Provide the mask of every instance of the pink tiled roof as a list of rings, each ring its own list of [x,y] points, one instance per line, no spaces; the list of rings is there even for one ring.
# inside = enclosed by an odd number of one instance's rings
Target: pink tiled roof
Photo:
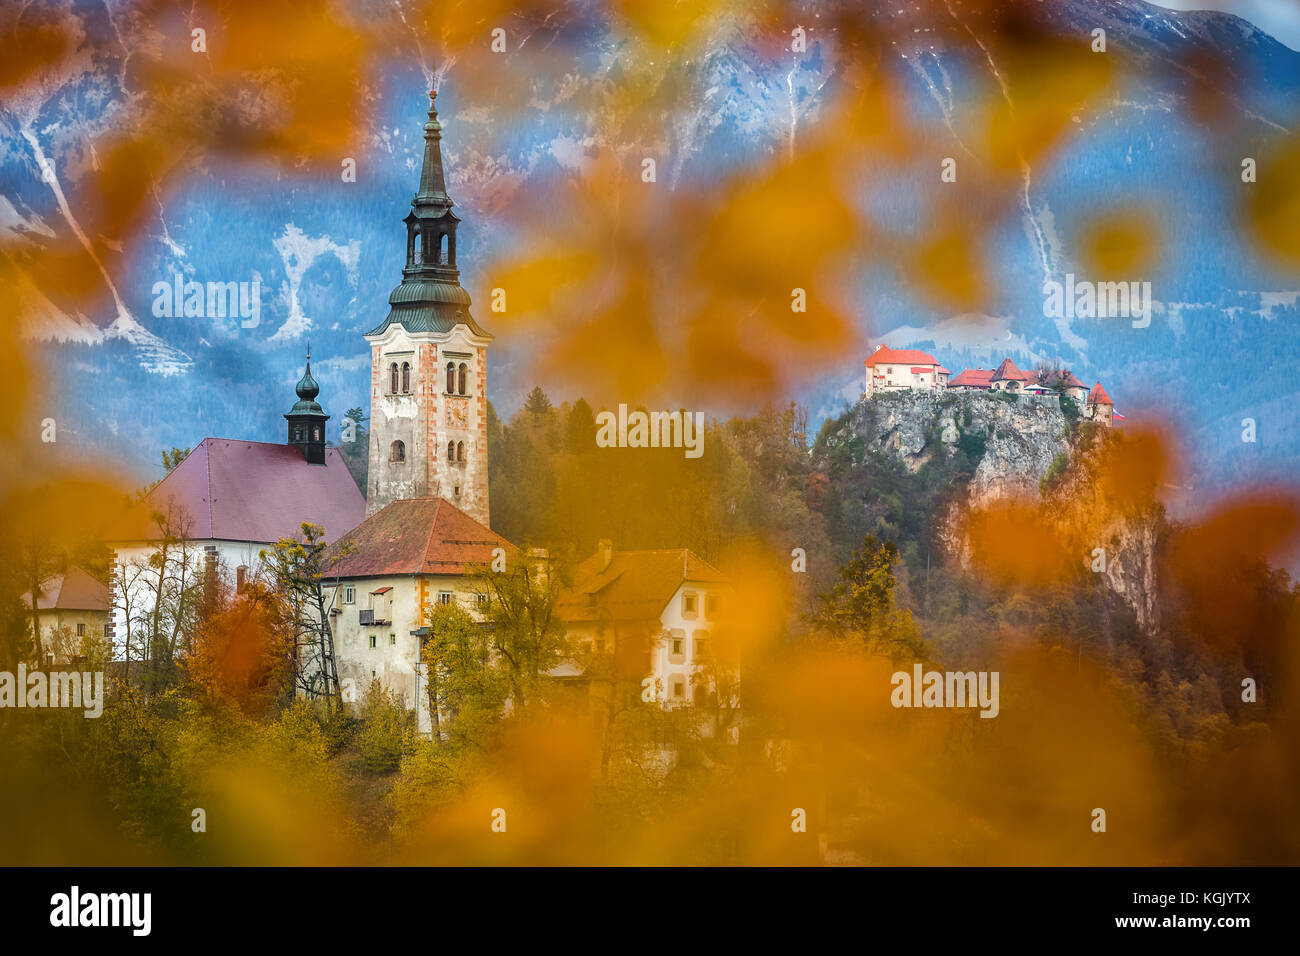
[[[302,522],[323,526],[327,540],[334,540],[360,523],[365,514],[365,501],[337,448],[325,448],[325,465],[308,464],[299,448],[291,445],[207,437],[151,491],[129,517],[117,540],[154,540],[161,534],[149,517],[150,512],[166,512],[170,504],[184,509],[192,523],[187,531],[191,539],[268,542],[300,534]]]

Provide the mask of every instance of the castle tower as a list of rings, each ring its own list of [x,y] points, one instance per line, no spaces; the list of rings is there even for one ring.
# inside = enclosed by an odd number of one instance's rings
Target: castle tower
[[[494,338],[470,316],[471,298],[458,281],[456,228],[459,222],[446,189],[440,146],[442,128],[435,110],[436,91],[431,93],[420,182],[406,224],[405,263],[402,280],[389,296],[390,312],[384,321],[364,337],[373,350],[367,516],[397,499],[443,497],[485,525],[489,523],[486,423],[486,348]]]

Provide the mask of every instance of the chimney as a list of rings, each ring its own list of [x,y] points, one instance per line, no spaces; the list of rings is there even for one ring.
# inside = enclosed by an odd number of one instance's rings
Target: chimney
[[[599,564],[597,569],[597,573],[602,573],[608,568],[612,561],[613,551],[612,541],[609,539],[600,539],[598,543]]]

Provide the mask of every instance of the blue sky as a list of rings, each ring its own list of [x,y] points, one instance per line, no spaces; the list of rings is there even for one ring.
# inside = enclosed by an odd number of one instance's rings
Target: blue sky
[[[1300,0],[1151,0],[1158,5],[1175,10],[1216,10],[1231,13],[1246,19],[1292,49],[1300,51]]]

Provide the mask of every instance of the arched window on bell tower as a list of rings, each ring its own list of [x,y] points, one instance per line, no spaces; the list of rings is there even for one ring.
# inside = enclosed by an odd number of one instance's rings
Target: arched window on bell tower
[[[448,362],[446,366],[446,390],[448,394],[455,394],[455,385],[456,381],[455,366],[454,362]]]
[[[455,442],[448,442],[447,451],[447,458],[448,462],[455,462]]]
[[[413,265],[420,265],[423,261],[423,237],[420,225],[416,224],[413,228],[413,250],[414,254]]]
[[[464,441],[456,443],[456,458],[457,462],[462,463],[465,461],[465,454]]]
[[[410,362],[403,362],[401,369],[401,382],[403,394],[409,394],[410,390]]]
[[[393,442],[390,447],[390,462],[400,463],[406,461],[404,442],[399,440]]]
[[[467,364],[462,362],[458,367],[458,394],[463,395],[467,395]]]
[[[390,394],[397,394],[399,390],[399,379],[398,366],[395,362],[390,364]]]

